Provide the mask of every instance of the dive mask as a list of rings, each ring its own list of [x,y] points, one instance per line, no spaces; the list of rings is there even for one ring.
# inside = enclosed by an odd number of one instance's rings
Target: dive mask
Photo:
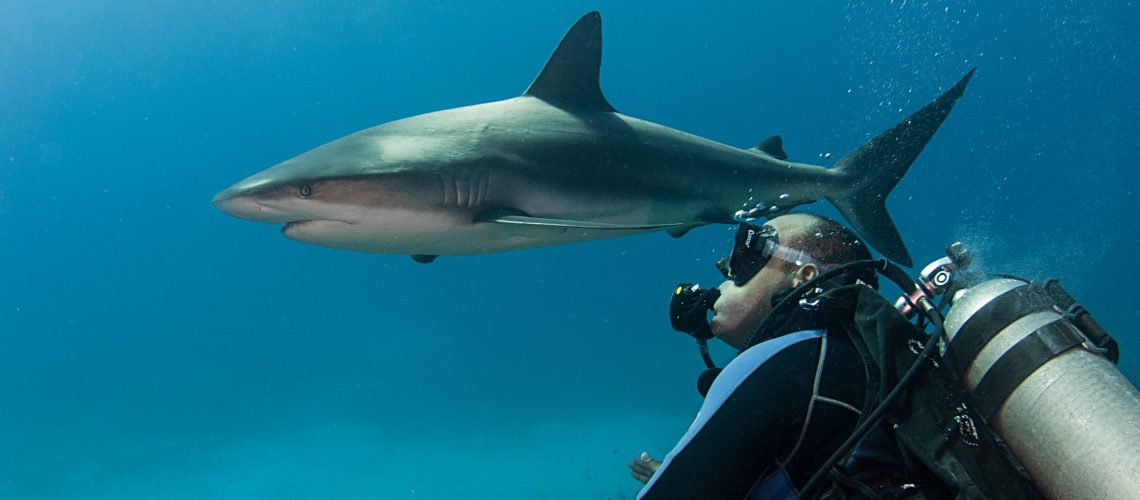
[[[733,248],[726,265],[722,270],[727,278],[739,286],[747,282],[761,269],[767,264],[778,241],[778,235],[775,228],[766,224],[761,226],[757,226],[747,223],[740,223],[736,234]]]
[[[727,262],[723,259],[717,265],[726,278],[741,286],[747,282],[774,257],[798,266],[808,263],[814,263],[822,267],[821,263],[804,251],[791,248],[778,243],[778,234],[775,228],[767,224],[759,226],[748,223],[739,223],[732,252],[727,258]]]

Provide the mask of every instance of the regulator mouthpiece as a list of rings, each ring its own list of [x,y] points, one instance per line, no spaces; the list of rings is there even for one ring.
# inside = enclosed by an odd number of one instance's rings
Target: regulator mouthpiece
[[[713,337],[708,320],[708,314],[721,293],[718,288],[702,289],[699,284],[681,283],[676,286],[670,302],[669,311],[672,328],[680,332],[688,334],[698,340],[707,340]]]

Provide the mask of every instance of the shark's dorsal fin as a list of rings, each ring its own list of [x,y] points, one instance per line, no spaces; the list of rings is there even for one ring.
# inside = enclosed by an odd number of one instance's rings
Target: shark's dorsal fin
[[[752,149],[758,151],[765,153],[779,160],[787,160],[788,156],[784,151],[782,147],[782,138],[778,135],[774,135],[765,139]]]
[[[523,95],[536,97],[557,107],[569,110],[616,111],[605,98],[600,90],[599,79],[601,56],[601,23],[600,14],[595,11],[587,14],[577,21],[564,36],[542,70]]]

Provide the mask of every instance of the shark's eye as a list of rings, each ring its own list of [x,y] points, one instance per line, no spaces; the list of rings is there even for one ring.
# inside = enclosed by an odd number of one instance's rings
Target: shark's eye
[[[303,198],[309,198],[312,193],[312,188],[310,184],[302,184],[299,188],[299,195]]]

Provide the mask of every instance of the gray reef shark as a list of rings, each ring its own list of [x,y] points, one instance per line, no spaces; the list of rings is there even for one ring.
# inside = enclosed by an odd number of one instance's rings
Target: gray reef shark
[[[283,235],[302,242],[364,252],[410,255],[422,263],[441,255],[470,255],[563,244],[663,230],[679,237],[692,228],[711,223],[733,223],[733,214],[745,206],[770,217],[818,199],[830,200],[861,237],[884,256],[909,266],[912,261],[885,207],[885,199],[944,120],[973,74],[973,69],[942,96],[837,161],[833,168],[789,161],[776,135],[749,149],[738,148],[618,113],[602,94],[599,84],[601,53],[601,18],[592,11],[571,27],[530,87],[520,97],[409,117],[353,133],[264,170],[218,193],[213,201],[219,209],[236,217],[284,226]]]

